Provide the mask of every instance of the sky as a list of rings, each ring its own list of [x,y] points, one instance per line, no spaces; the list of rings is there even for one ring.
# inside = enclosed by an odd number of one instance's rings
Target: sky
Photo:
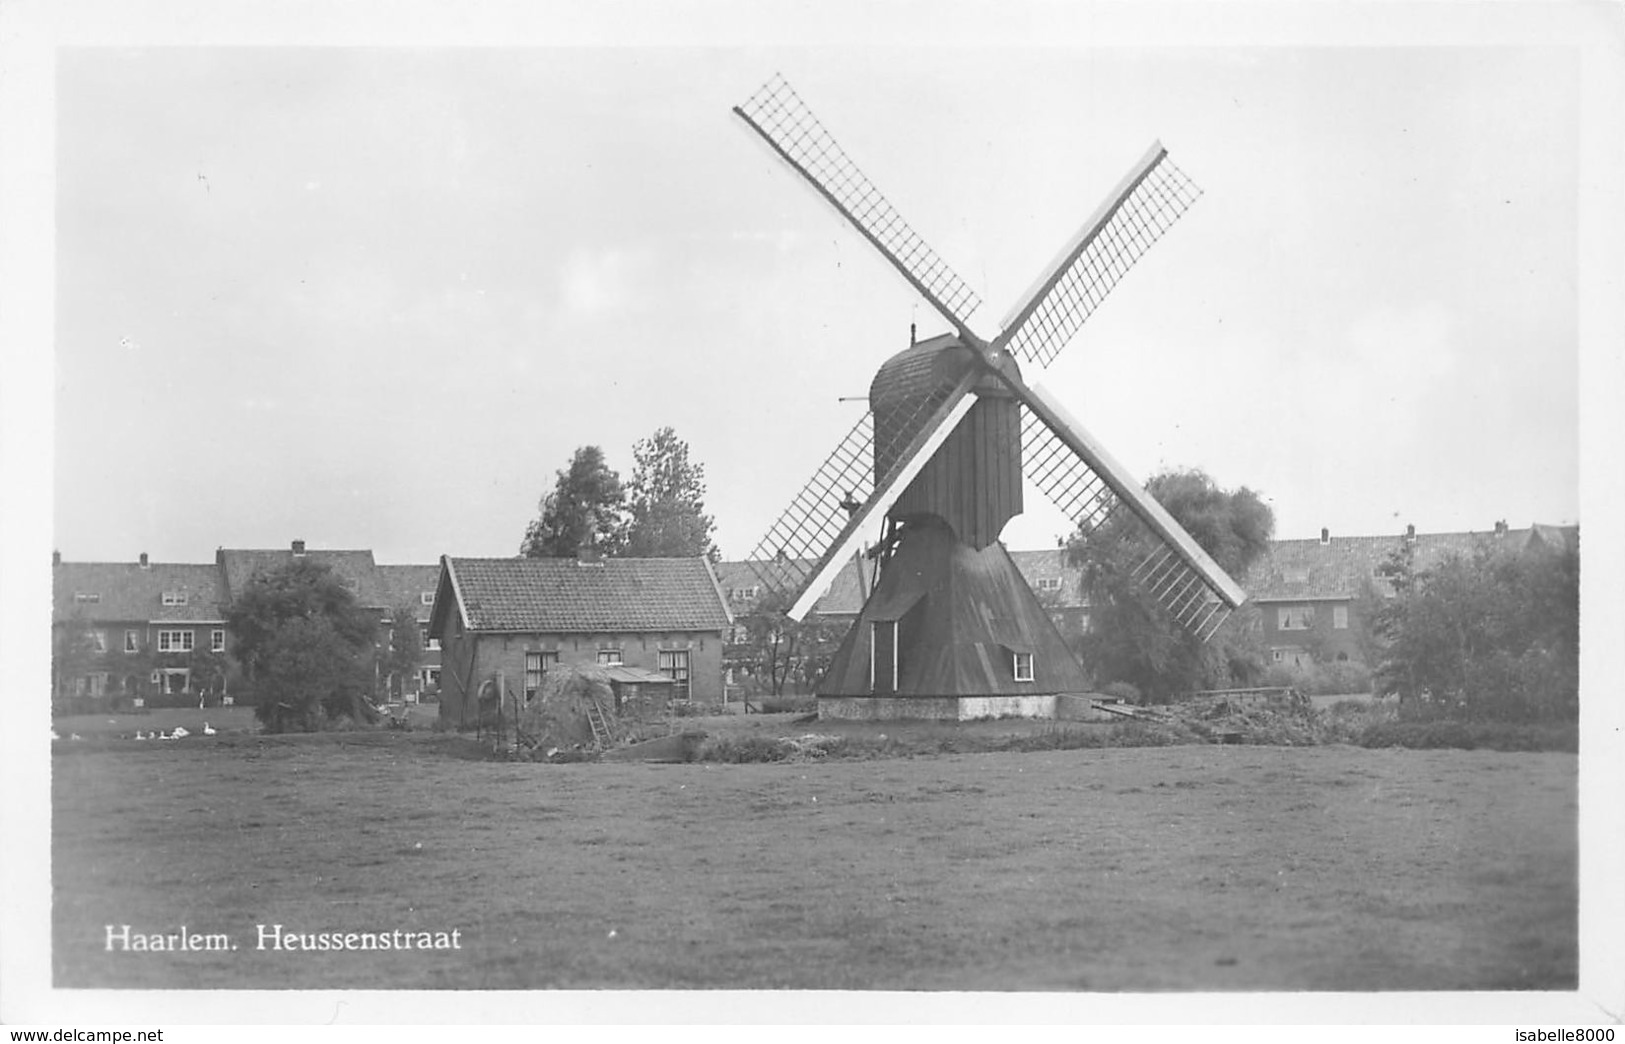
[[[627,477],[633,443],[670,424],[703,466],[722,554],[743,558],[860,413],[870,377],[889,354],[947,327],[858,235],[777,160],[729,110],[780,71],[893,204],[987,303],[972,323],[984,336],[1149,144],[1159,138],[1204,196],[1124,280],[1053,366],[1025,372],[1051,390],[1136,476],[1190,466],[1265,497],[1281,537],[1465,530],[1579,520],[1578,225],[1581,66],[1566,47],[1079,46],[215,47],[67,47],[56,73],[53,544],[70,560],[208,561],[217,546],[369,547],[386,563],[511,553],[576,447],[594,444]],[[1030,488],[1028,512],[1004,531],[1011,548],[1050,547],[1069,526]]]

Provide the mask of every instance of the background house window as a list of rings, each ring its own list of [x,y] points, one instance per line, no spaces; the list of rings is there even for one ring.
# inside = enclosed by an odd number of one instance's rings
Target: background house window
[[[190,652],[194,646],[194,631],[188,630],[159,630],[158,635],[158,651],[163,652]]]
[[[220,653],[225,651],[225,631],[222,629],[212,629],[210,635],[210,651],[214,653]]]
[[[1033,653],[1029,652],[1013,652],[1013,668],[1014,680],[1020,682],[1030,682],[1034,680]]]
[[[441,646],[439,638],[432,636],[426,626],[421,632],[423,649],[429,651],[436,651],[440,650]]]
[[[420,604],[427,606],[432,606],[434,599],[434,591],[425,591],[420,593]]]
[[[658,655],[658,670],[672,679],[674,683],[673,698],[685,700],[690,696],[689,652],[685,650],[676,650],[672,651],[661,651]]]
[[[164,591],[161,597],[163,605],[171,607],[176,606],[187,606],[189,599],[188,593],[175,591]]]
[[[77,603],[100,603],[100,593],[89,592],[75,592],[73,600]]]
[[[91,645],[95,652],[100,653],[105,653],[107,648],[106,639],[106,632],[97,630],[90,632],[89,637]]]
[[[1278,630],[1307,630],[1312,626],[1313,612],[1309,606],[1291,606],[1278,608],[1277,625]]]
[[[1062,584],[1061,578],[1051,577],[1042,577],[1037,580],[1036,589],[1041,592],[1056,592],[1060,591]]]
[[[124,633],[124,651],[127,653],[134,653],[139,652],[140,648],[139,632],[135,630],[126,630]]]
[[[537,651],[525,653],[525,695],[528,701],[539,690],[546,671],[558,664],[559,654],[555,651]]]
[[[621,649],[600,649],[597,654],[597,661],[599,665],[607,666],[612,665],[621,665],[623,662]]]
[[[1336,629],[1347,629],[1349,625],[1348,622],[1348,607],[1344,605],[1338,605],[1333,607],[1333,627]]]

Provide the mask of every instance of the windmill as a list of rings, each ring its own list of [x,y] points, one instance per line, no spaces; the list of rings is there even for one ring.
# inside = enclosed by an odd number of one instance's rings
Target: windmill
[[[1023,474],[1087,535],[1108,524],[1138,530],[1136,545],[1145,549],[1131,576],[1184,627],[1205,642],[1246,594],[1050,393],[1024,379],[1015,357],[1041,368],[1055,358],[1125,273],[1201,194],[1156,142],[1063,248],[988,340],[966,322],[981,305],[975,294],[912,229],[844,152],[782,76],[776,76],[733,111],[854,227],[952,327],[952,331],[914,344],[883,362],[870,384],[868,414],[841,440],[760,543],[751,559],[763,586],[793,599],[788,615],[800,621],[850,559],[865,552],[879,561],[867,599],[818,686],[820,715],[961,718],[1013,713],[1051,715],[1057,693],[1083,691],[1087,679],[998,538],[1006,522],[1023,511]]]

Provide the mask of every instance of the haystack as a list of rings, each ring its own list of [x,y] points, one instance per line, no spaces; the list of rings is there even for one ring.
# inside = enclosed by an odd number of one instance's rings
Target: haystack
[[[527,740],[536,742],[538,751],[565,751],[590,749],[595,741],[587,714],[588,707],[595,701],[611,734],[610,741],[619,739],[623,730],[614,712],[614,698],[608,675],[599,667],[570,665],[552,668],[544,675],[540,688],[520,715],[519,728]]]

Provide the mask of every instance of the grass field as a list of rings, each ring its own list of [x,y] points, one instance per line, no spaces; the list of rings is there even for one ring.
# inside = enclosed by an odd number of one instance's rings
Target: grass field
[[[1196,746],[733,765],[521,764],[475,760],[467,740],[428,732],[379,731],[276,737],[229,731],[172,743],[139,743],[100,736],[53,744],[53,974],[58,987],[295,988],[686,988],[1168,990],[1361,990],[1572,989],[1577,984],[1576,757],[1563,754]],[[459,932],[457,951],[280,952],[256,949],[258,924],[300,932]],[[107,952],[106,927],[130,924],[133,934],[221,933],[238,947],[224,952]]]

